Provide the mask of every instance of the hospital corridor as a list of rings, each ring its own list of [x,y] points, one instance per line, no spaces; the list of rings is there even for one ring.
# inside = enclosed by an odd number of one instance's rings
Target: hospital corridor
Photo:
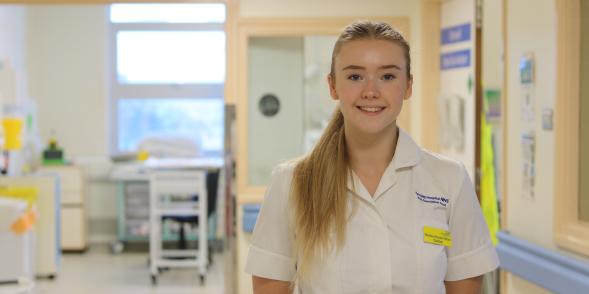
[[[147,293],[263,294],[268,293],[470,293],[499,294],[589,293],[589,130],[589,0],[0,0],[0,294]]]

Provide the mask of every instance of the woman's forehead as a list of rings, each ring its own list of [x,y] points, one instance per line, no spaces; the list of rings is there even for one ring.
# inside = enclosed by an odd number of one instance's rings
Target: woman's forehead
[[[384,63],[388,64],[392,63],[401,66],[405,67],[405,54],[403,49],[400,45],[393,41],[387,40],[355,40],[344,43],[339,49],[340,49],[335,58],[336,63],[340,66],[346,67],[348,63]]]

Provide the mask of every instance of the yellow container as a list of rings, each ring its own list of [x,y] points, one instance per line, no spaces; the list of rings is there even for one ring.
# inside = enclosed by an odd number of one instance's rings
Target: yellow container
[[[4,149],[9,151],[18,150],[22,148],[21,132],[23,127],[23,120],[20,118],[9,117],[3,119],[2,124],[4,129],[5,141]]]
[[[139,152],[138,152],[137,156],[137,160],[140,161],[144,161],[148,159],[149,157],[149,153],[147,151],[143,151],[143,150]]]

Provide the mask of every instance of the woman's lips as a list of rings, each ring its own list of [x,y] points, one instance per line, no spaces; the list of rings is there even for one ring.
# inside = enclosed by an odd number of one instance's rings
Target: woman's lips
[[[382,112],[385,108],[386,107],[374,106],[357,106],[358,109],[364,113],[369,114],[378,114]]]

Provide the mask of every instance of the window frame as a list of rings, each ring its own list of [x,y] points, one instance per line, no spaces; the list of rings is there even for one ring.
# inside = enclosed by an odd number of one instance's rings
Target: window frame
[[[126,152],[119,150],[118,133],[118,126],[119,122],[118,111],[118,101],[128,99],[173,99],[177,98],[184,99],[206,99],[217,98],[225,102],[225,89],[227,82],[229,35],[226,30],[229,5],[224,2],[211,1],[206,3],[217,3],[225,5],[225,9],[226,19],[224,23],[146,23],[142,22],[122,23],[115,23],[110,20],[110,4],[107,9],[109,32],[109,62],[108,77],[109,87],[109,106],[110,114],[109,119],[109,154],[114,155]],[[225,66],[226,70],[224,83],[145,83],[129,84],[119,83],[117,76],[117,34],[122,31],[220,31],[225,34]],[[195,2],[196,5],[205,3],[206,2]]]
[[[580,2],[588,0],[557,0],[557,33],[558,37],[557,52],[557,82],[554,131],[555,143],[555,179],[554,202],[554,236],[555,242],[558,246],[589,257],[589,223],[581,221],[579,217],[579,160],[580,154],[579,141],[580,71],[580,62],[581,54],[580,47],[581,27]]]

